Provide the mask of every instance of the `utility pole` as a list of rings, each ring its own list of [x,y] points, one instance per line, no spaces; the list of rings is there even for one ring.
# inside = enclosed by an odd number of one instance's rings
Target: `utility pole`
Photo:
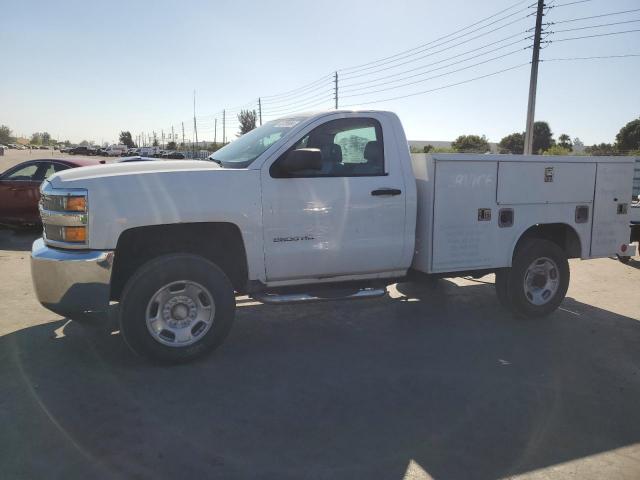
[[[172,124],[171,129],[171,141],[175,143],[175,138],[174,127]]]
[[[535,28],[530,80],[527,114],[526,127],[524,142],[524,155],[531,155],[533,148],[533,133],[535,117],[535,108],[537,88],[537,83],[539,60],[539,55],[541,39],[542,25],[542,19],[544,12],[544,0],[538,0],[537,7],[536,23]]]
[[[165,130],[161,129],[162,148],[164,151],[165,147],[165,142],[164,131]]]
[[[196,93],[194,89],[193,106],[194,129],[196,148],[198,144],[197,124],[196,123]]]
[[[338,75],[337,70],[334,75],[334,91],[335,107],[336,111],[338,108]]]
[[[261,99],[259,96],[258,101],[258,105],[259,117],[259,121],[260,127],[262,124],[262,110],[261,103]]]
[[[217,146],[217,116],[214,120],[214,147]]]
[[[184,148],[185,146],[185,139],[184,126],[184,122],[181,122],[182,130],[182,144]]]
[[[223,110],[223,121],[222,119],[223,127],[223,136],[222,140],[223,146],[226,142],[226,112],[227,111]]]

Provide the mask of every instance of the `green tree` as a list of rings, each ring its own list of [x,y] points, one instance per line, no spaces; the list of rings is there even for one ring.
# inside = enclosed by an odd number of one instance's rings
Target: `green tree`
[[[89,146],[90,144],[90,142],[86,140],[82,140],[79,144],[81,146]]]
[[[42,135],[40,132],[36,132],[31,135],[30,144],[35,145],[41,145],[42,143]]]
[[[171,141],[167,143],[167,149],[170,150],[176,150],[177,148],[176,143],[175,141]]]
[[[532,151],[534,154],[538,154],[547,150],[556,143],[553,139],[553,134],[548,123],[543,121],[534,122],[533,141]]]
[[[434,150],[434,146],[430,144],[423,146],[423,153],[429,153],[433,151]]]
[[[513,133],[502,138],[498,145],[500,153],[523,154],[524,150],[524,133]]]
[[[618,154],[618,152],[614,145],[606,143],[601,143],[601,144],[589,146],[585,148],[585,152],[589,155],[598,156],[610,156]]]
[[[616,137],[616,146],[618,150],[625,153],[634,150],[640,149],[640,117],[628,123],[623,127],[620,130]]]
[[[130,131],[121,131],[119,137],[119,143],[125,145],[129,148],[131,148],[135,147],[135,143],[133,141]]]
[[[159,146],[159,144],[157,140],[157,138],[154,138],[152,145],[152,146],[157,147]]]
[[[573,151],[573,144],[571,140],[571,137],[567,134],[561,134],[558,138],[558,146],[559,146],[569,151]]]
[[[11,129],[8,126],[4,125],[0,125],[0,143],[5,144],[11,143],[13,142],[12,133]]]
[[[484,153],[490,151],[490,146],[485,136],[471,135],[461,135],[450,145],[455,151],[463,153]]]
[[[255,110],[241,110],[237,117],[240,124],[240,131],[239,135],[243,135],[247,133],[256,128],[257,115]]]
[[[547,150],[542,154],[544,155],[568,155],[570,154],[572,150],[559,144],[555,145],[553,145]]]

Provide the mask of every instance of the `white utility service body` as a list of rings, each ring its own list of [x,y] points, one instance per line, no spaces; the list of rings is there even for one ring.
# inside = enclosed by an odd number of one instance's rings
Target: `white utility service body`
[[[580,242],[580,258],[585,259],[622,254],[622,248],[627,248],[629,225],[627,211],[631,196],[631,185],[628,179],[633,169],[631,160],[621,157],[546,156],[446,154],[412,154],[412,162],[418,188],[418,215],[416,231],[417,242],[413,265],[415,269],[429,273],[452,272],[510,267],[515,246],[525,231],[538,224],[567,224],[574,230]],[[576,211],[580,206],[588,207],[588,215],[582,220],[576,220]],[[511,222],[500,223],[501,213],[512,216]],[[479,219],[480,209],[486,209],[489,218]]]
[[[359,298],[384,294],[386,285],[402,279],[431,275],[448,276],[496,273],[496,290],[502,303],[522,315],[543,315],[555,309],[565,296],[569,278],[568,258],[590,258],[634,253],[629,243],[629,211],[633,157],[559,157],[469,154],[461,155],[411,155],[402,125],[395,113],[379,111],[333,111],[313,114],[302,114],[266,123],[213,154],[210,161],[182,161],[132,162],[71,169],[53,176],[43,184],[41,206],[44,234],[32,250],[32,274],[37,295],[42,305],[66,316],[107,308],[111,300],[121,302],[121,330],[130,346],[147,356],[175,360],[190,358],[213,348],[223,340],[233,319],[234,293],[247,293],[267,303],[335,298]]]

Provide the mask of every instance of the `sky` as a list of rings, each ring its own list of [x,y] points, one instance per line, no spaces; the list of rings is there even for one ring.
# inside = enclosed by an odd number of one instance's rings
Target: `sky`
[[[509,133],[525,130],[531,50],[526,48],[535,16],[523,18],[534,10],[522,10],[531,3],[512,0],[461,1],[399,0],[391,3],[366,0],[280,1],[113,1],[108,2],[1,0],[0,121],[19,135],[46,130],[59,140],[114,142],[122,129],[134,134],[179,132],[184,121],[186,139],[193,136],[193,93],[195,89],[199,139],[214,140],[214,118],[219,118],[217,136],[221,139],[222,108],[230,112],[227,138],[234,138],[235,113],[242,104],[256,109],[257,97],[262,97],[264,120],[295,110],[332,108],[333,72],[338,71],[339,104],[396,111],[412,140],[451,140],[461,134],[485,135],[495,143]],[[589,144],[612,141],[622,125],[640,116],[640,57],[573,61],[545,61],[540,64],[535,120],[547,120],[556,136],[564,132]],[[640,54],[640,32],[561,42],[557,39],[640,28],[640,11],[625,14],[547,26],[551,31],[625,21],[632,23],[550,34],[541,59],[610,55]],[[640,8],[640,0],[592,0],[561,6],[574,0],[552,0],[545,23]],[[485,50],[469,51],[511,36],[522,43],[490,53]],[[455,35],[449,34],[504,10],[501,14]],[[409,56],[368,64],[407,50]],[[469,80],[517,65],[521,67],[473,81]],[[423,94],[376,103],[368,103],[429,90]],[[277,96],[312,83],[308,89]],[[493,26],[469,32],[499,19]]]

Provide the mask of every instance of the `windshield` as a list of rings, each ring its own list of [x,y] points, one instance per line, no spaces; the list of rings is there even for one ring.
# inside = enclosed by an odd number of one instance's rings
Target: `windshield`
[[[237,168],[245,168],[272,145],[279,140],[306,117],[294,117],[290,118],[284,118],[268,122],[263,125],[240,137],[214,153],[208,158],[226,167]]]

